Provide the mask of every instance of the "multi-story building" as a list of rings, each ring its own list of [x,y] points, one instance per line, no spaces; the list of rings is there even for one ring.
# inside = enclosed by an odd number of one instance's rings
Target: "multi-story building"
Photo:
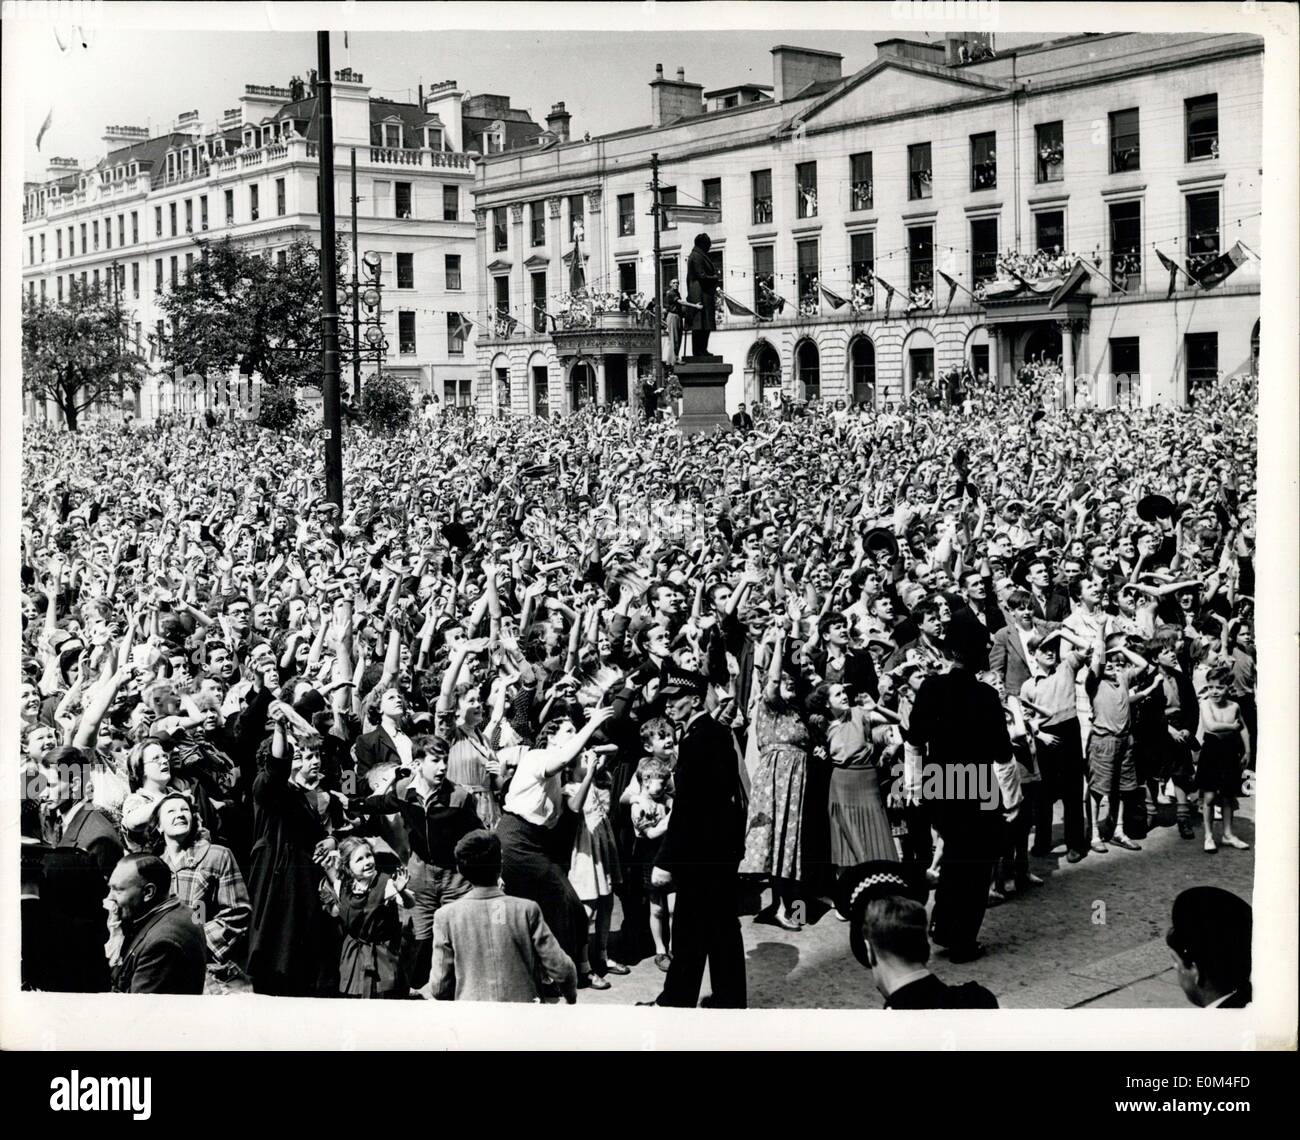
[[[142,418],[243,392],[238,376],[175,379],[157,351],[158,338],[167,334],[158,300],[201,255],[200,241],[229,238],[268,257],[284,257],[287,246],[300,238],[319,243],[320,213],[317,97],[310,84],[295,79],[290,87],[248,85],[241,100],[215,124],[203,125],[196,110],[180,115],[171,131],[152,138],[145,128],[113,126],[105,130],[105,158],[84,170],[74,159],[51,158],[45,179],[25,184],[23,282],[28,295],[58,302],[78,287],[115,282],[135,343],[151,362],[134,411]],[[469,403],[476,370],[473,343],[459,314],[473,308],[478,291],[470,194],[476,158],[532,143],[543,131],[503,96],[463,96],[454,81],[437,84],[412,105],[374,97],[360,75],[346,69],[335,73],[333,107],[338,235],[350,246],[351,159],[356,159],[358,253],[379,252],[382,263],[382,319],[388,347],[383,367],[451,403]],[[53,407],[36,409],[29,400],[28,414],[54,416]],[[350,362],[343,360],[344,383],[351,379]]]
[[[682,278],[695,235],[707,227],[726,294],[758,316],[723,315],[709,346],[734,367],[727,403],[752,402],[778,387],[791,396],[898,402],[923,382],[963,366],[1012,384],[1028,360],[1051,359],[1100,405],[1181,401],[1198,382],[1253,367],[1259,331],[1259,273],[1254,258],[1212,289],[1179,274],[1172,290],[1158,251],[1193,272],[1238,243],[1257,251],[1261,206],[1262,40],[1245,34],[1081,34],[1002,52],[968,35],[937,43],[884,40],[873,63],[846,77],[838,54],[777,45],[772,83],[705,90],[682,74],[651,81],[651,125],[579,141],[569,139],[562,104],[548,146],[478,163],[474,187],[482,313],[510,316],[478,337],[478,405],[522,414],[572,409],[587,400],[634,397],[652,359],[651,331],[632,315],[607,312],[570,329],[546,319],[545,309],[566,311],[576,226],[587,287],[614,293],[654,292],[651,155],[660,161],[662,202],[717,206],[721,221],[704,227],[661,219],[662,279]],[[1067,269],[1079,253],[1098,269],[1066,299],[1051,307],[1051,275],[1031,259],[1041,249]]]

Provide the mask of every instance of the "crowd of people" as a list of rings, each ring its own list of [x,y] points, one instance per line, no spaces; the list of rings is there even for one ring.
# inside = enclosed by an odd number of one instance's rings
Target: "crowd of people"
[[[1247,377],[1225,379],[1189,407],[1044,412],[1035,392],[987,390],[885,410],[814,405],[778,419],[758,404],[731,431],[690,436],[622,409],[589,408],[561,420],[475,418],[434,411],[396,437],[346,427],[344,511],[325,499],[316,435],[236,423],[24,430],[21,735],[25,872],[24,977],[32,989],[220,992],[242,984],[264,994],[572,1001],[582,988],[608,989],[641,960],[665,972],[659,1005],[696,1006],[707,961],[715,1007],[746,1005],[740,894],[771,890],[757,917],[795,933],[830,914],[861,938],[851,901],[832,906],[864,865],[894,864],[935,898],[924,935],[957,963],[978,957],[985,908],[1044,891],[1038,859],[1135,860],[1151,827],[1175,826],[1212,880],[1211,854],[1245,847],[1233,814],[1254,761],[1255,388]]]

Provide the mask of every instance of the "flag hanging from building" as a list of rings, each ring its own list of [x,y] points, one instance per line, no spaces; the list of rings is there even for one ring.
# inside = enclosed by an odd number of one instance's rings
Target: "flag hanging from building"
[[[512,336],[514,329],[519,323],[517,319],[508,314],[502,314],[498,316],[497,321],[501,334],[507,339]]]
[[[1175,261],[1167,256],[1157,248],[1155,252],[1158,259],[1162,265],[1170,274],[1167,292],[1167,299],[1171,297],[1176,287],[1177,276],[1180,271],[1195,285],[1195,279]]]
[[[763,299],[772,305],[776,314],[782,313],[786,303],[786,299],[777,294],[768,285],[760,284],[760,292]]]
[[[823,284],[819,284],[820,291],[833,308],[837,310],[848,304],[848,300],[829,289]]]
[[[723,293],[721,295],[725,306],[729,314],[740,317],[745,317],[757,319],[762,319],[759,314],[745,306],[739,302],[732,299],[730,295]]]
[[[36,139],[36,148],[39,152],[42,143],[43,137],[51,125],[52,121],[52,106],[38,132]]]
[[[893,297],[897,291],[893,286],[873,272],[872,279],[886,290],[886,307],[885,311],[886,317],[888,317]]]
[[[1227,251],[1203,267],[1196,279],[1199,286],[1207,289],[1219,285],[1247,260],[1247,256],[1239,241]]]
[[[585,288],[585,276],[579,242],[575,234],[569,274],[569,289],[571,293],[576,294],[582,292]]]
[[[459,314],[455,332],[458,338],[462,340],[466,340],[472,335],[472,322],[463,314]]]
[[[1081,261],[1076,261],[1075,265],[1062,283],[1053,293],[1048,304],[1048,311],[1052,310],[1074,293],[1090,278],[1090,274]]]
[[[949,287],[949,293],[945,307],[945,314],[951,305],[958,287],[957,281],[941,270],[936,270],[939,276]]]

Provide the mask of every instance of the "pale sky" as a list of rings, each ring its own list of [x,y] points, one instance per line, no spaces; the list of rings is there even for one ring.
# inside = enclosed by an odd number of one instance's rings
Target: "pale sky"
[[[390,20],[390,30],[359,30],[332,35],[332,64],[361,70],[375,95],[415,102],[417,86],[455,78],[463,91],[509,95],[513,106],[526,108],[540,125],[554,101],[566,102],[574,136],[601,134],[650,123],[650,82],[657,62],[671,78],[679,67],[707,90],[743,82],[772,83],[771,47],[780,42],[841,52],[845,76],[875,59],[875,41],[898,35],[919,39],[942,37],[943,32],[911,27],[880,31],[815,26],[812,16],[875,15],[874,5],[744,5],[740,12],[768,25],[765,30],[631,30],[627,25],[647,15],[645,4],[603,5],[597,14],[577,5],[410,6],[356,5],[354,27]],[[153,135],[168,129],[180,112],[197,109],[204,124],[237,105],[245,83],[283,86],[317,64],[314,31],[270,29],[295,21],[301,27],[336,19],[346,4],[185,5],[118,3],[99,5],[70,0],[64,13],[85,9],[80,35],[71,18],[52,21],[6,20],[6,37],[17,32],[22,82],[6,82],[6,98],[18,94],[24,103],[24,174],[39,179],[50,155],[95,162],[105,153],[101,138],[105,125],[149,126]],[[465,30],[397,30],[402,26],[455,13]],[[614,26],[609,30],[551,30],[563,13],[571,23],[588,15]],[[727,21],[728,5],[690,5],[689,17]],[[197,17],[223,26],[262,24],[262,30],[238,31],[178,26]],[[683,19],[657,4],[650,23],[679,29]],[[774,14],[787,21],[797,10],[805,27],[790,28],[771,23]],[[1000,36],[1003,46],[1044,38],[1036,34]],[[532,30],[517,25],[549,14],[549,29]],[[35,136],[50,111],[51,124],[37,153]],[[885,25],[891,5],[878,5]]]

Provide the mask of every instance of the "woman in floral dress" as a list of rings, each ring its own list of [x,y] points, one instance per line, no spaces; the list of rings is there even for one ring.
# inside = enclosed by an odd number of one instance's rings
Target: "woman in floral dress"
[[[792,911],[799,893],[802,870],[802,818],[810,736],[799,710],[795,677],[783,669],[786,630],[778,624],[764,640],[770,654],[765,688],[757,706],[755,725],[760,756],[753,774],[748,809],[744,857],[739,869],[742,874],[765,875],[772,881],[773,897],[771,908],[775,922],[787,930],[801,930],[802,924]]]

